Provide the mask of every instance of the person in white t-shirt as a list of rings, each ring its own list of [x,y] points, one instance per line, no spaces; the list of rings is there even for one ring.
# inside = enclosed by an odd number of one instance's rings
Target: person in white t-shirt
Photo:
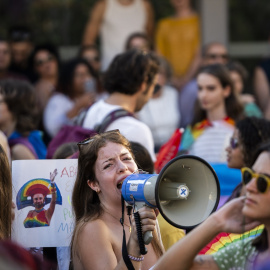
[[[156,56],[153,53],[139,50],[130,50],[115,57],[104,76],[104,87],[109,94],[108,98],[97,102],[91,106],[86,114],[83,127],[90,129],[94,129],[96,125],[100,124],[108,114],[115,110],[122,108],[131,113],[139,112],[145,104],[152,96],[157,79],[157,75],[159,67],[158,60]],[[120,131],[128,140],[137,142],[145,146],[151,155],[153,161],[155,161],[154,144],[151,131],[148,126],[134,117],[130,116],[126,116],[116,120],[109,125],[107,130],[119,129]]]
[[[178,128],[180,121],[180,113],[178,101],[178,97],[179,93],[176,89],[168,84],[168,83],[172,77],[172,71],[170,65],[166,59],[162,57],[159,57],[160,65],[158,86],[155,89],[153,96],[149,101],[138,114],[138,118],[143,122],[148,125],[152,132],[154,140],[155,147],[155,151],[158,152],[161,146],[168,141],[174,132]]]
[[[198,92],[198,100],[197,109],[192,124],[186,129],[180,146],[180,150],[186,150],[190,154],[198,156],[209,162],[220,163],[226,163],[226,152],[225,150],[233,133],[234,129],[235,121],[244,116],[243,107],[235,96],[234,87],[230,77],[229,71],[222,65],[217,64],[204,67],[199,71],[197,76]]]

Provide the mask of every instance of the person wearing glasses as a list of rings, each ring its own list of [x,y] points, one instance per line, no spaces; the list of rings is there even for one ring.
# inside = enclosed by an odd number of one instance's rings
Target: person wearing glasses
[[[233,132],[235,121],[239,120],[244,116],[243,112],[243,108],[236,97],[234,92],[234,88],[228,71],[223,65],[217,64],[204,67],[199,71],[197,76],[198,92],[198,99],[197,101],[195,115],[191,124],[185,131],[181,142],[180,149],[186,153],[199,156],[209,162],[214,163],[226,163],[226,154],[225,149]]]
[[[270,146],[269,142],[260,149],[260,153],[251,169],[246,167],[242,169],[242,180],[246,190],[246,196],[237,198],[231,201],[208,218],[185,237],[183,238],[163,255],[153,269],[156,270],[161,270],[169,268],[170,270],[199,269],[219,270],[236,269],[258,269],[258,265],[269,258],[270,238],[269,240],[270,226],[270,213],[269,209],[270,199]],[[263,223],[265,227],[261,235],[254,239],[250,238],[231,244],[211,255],[197,255],[200,250],[204,246],[216,235],[221,232],[242,233],[252,229]]]
[[[227,164],[229,168],[241,169],[243,167],[251,167],[254,163],[257,157],[256,150],[260,144],[270,140],[270,123],[267,119],[252,117],[246,117],[236,123],[235,129],[232,136],[230,140],[230,144],[226,147],[227,155]],[[233,191],[231,196],[228,198],[227,202],[234,198],[245,195],[245,191],[241,182]]]
[[[57,49],[54,45],[50,44],[40,44],[35,47],[31,55],[29,60],[33,73],[35,74],[32,79],[35,87],[35,91],[37,96],[40,110],[41,115],[50,97],[55,90],[58,80],[59,73],[60,67],[60,59],[59,54]]]
[[[119,222],[122,215],[121,196],[121,189],[124,179],[129,175],[137,172],[138,168],[134,159],[129,141],[117,130],[112,130],[95,136],[78,143],[79,152],[77,177],[74,186],[72,196],[72,205],[75,217],[75,227],[73,233],[71,244],[71,263],[74,269],[127,269],[123,259],[122,250],[123,232],[125,230],[127,251],[126,257],[135,269],[149,270],[163,253],[163,247],[159,240],[159,233],[156,226],[156,215],[154,209],[146,207],[139,209],[139,213],[142,227],[142,232],[152,231],[154,237],[151,243],[147,247],[148,251],[146,255],[142,256],[139,248],[135,222],[132,213],[131,222],[127,212],[124,208],[124,215],[123,225]]]

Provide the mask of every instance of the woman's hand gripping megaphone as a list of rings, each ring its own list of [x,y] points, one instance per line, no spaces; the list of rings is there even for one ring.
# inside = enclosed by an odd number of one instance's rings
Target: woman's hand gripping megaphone
[[[153,237],[152,233],[155,229],[156,223],[156,214],[154,209],[147,206],[143,206],[136,211],[136,209],[132,217],[132,230],[131,237],[133,237],[133,240],[137,242],[139,246],[141,255],[145,255],[147,252],[147,250],[145,246],[146,243],[146,245],[150,243]]]
[[[144,186],[143,186],[147,178],[154,176],[140,170],[135,172],[124,180],[122,187],[122,193],[123,197],[126,202],[127,208],[132,206],[133,210],[133,227],[136,228],[136,232],[140,249],[140,253],[143,255],[147,253],[145,246],[149,244],[153,238],[152,232],[154,229],[156,222],[156,215],[154,209],[155,205],[148,202],[144,197]]]

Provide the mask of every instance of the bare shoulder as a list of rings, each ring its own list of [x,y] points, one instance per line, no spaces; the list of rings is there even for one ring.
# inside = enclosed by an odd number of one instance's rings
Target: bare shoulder
[[[113,269],[117,263],[114,251],[112,245],[111,239],[108,227],[103,220],[98,219],[96,220],[87,222],[82,228],[78,235],[76,250],[77,256],[80,261],[80,263],[83,267],[83,269]],[[96,256],[97,253],[100,256]]]
[[[109,233],[108,228],[104,221],[100,219],[95,219],[97,220],[90,221],[85,224],[82,228],[80,234],[79,232],[79,237],[83,239],[85,239],[85,237],[92,237],[94,238],[107,237],[105,236]]]
[[[219,270],[219,268],[218,266],[211,255],[198,255],[194,260],[193,264],[191,268],[191,270],[201,270],[205,269],[210,270]]]
[[[13,146],[11,150],[11,155],[13,160],[31,159],[36,159],[34,155],[25,145],[21,144],[17,144]]]

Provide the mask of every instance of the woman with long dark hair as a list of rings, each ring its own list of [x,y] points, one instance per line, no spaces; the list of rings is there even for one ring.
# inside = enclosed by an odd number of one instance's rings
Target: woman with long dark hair
[[[222,65],[217,64],[204,67],[199,71],[197,76],[198,92],[198,100],[194,117],[191,125],[186,130],[184,134],[180,149],[190,153],[201,157],[209,162],[215,162],[222,163],[226,162],[226,154],[225,149],[233,132],[235,122],[243,117],[243,108],[236,97],[234,92],[234,88],[228,70]]]
[[[2,130],[7,137],[11,152],[11,156],[12,160],[29,159],[44,159],[47,151],[43,140],[42,133],[37,128],[39,119],[36,96],[35,95],[34,89],[30,83],[20,80],[8,79],[0,81],[0,130]]]
[[[95,95],[99,86],[96,73],[86,60],[77,58],[74,59],[70,60],[62,66],[58,84],[55,93],[50,99],[44,111],[43,120],[45,129],[51,137],[54,137],[63,125],[71,124],[73,119],[84,109],[88,108],[95,100]]]
[[[33,80],[34,85],[39,107],[40,114],[42,114],[45,107],[49,99],[55,90],[58,83],[59,74],[60,70],[60,58],[57,47],[49,43],[44,44],[40,44],[36,46],[30,56],[29,60],[29,64],[31,68],[34,75],[32,80]]]
[[[258,266],[265,260],[269,258],[270,238],[269,240],[270,220],[270,213],[269,209],[270,199],[270,145],[269,143],[260,149],[260,153],[251,169],[246,167],[242,169],[242,180],[247,192],[245,197],[237,198],[231,201],[207,219],[171,248],[161,259],[154,268],[154,270],[162,270],[169,267],[170,270],[205,269],[213,270],[226,269],[258,269]],[[261,235],[254,239],[250,238],[233,243],[225,247],[212,255],[203,255],[197,256],[198,252],[216,235],[221,232],[236,233],[242,233],[252,229],[260,224],[264,224],[265,228]]]
[[[123,227],[120,222],[122,212],[121,203],[121,189],[124,179],[129,175],[137,171],[138,168],[135,162],[128,140],[117,131],[109,131],[93,137],[86,141],[79,143],[79,148],[80,152],[78,162],[78,171],[72,195],[72,204],[75,216],[75,228],[73,234],[71,245],[71,252],[72,262],[74,269],[127,269],[122,256],[122,250],[123,228],[124,227],[127,243],[127,248],[128,256],[135,269],[140,269],[144,270],[149,269],[154,265],[163,252],[163,248],[158,239],[158,234],[156,230],[156,216],[154,210],[145,206],[139,210],[143,233],[146,231],[153,231],[154,238],[152,242],[147,246],[148,252],[144,257],[140,255],[135,224],[132,216],[132,224],[130,224],[128,215],[125,209]]]

